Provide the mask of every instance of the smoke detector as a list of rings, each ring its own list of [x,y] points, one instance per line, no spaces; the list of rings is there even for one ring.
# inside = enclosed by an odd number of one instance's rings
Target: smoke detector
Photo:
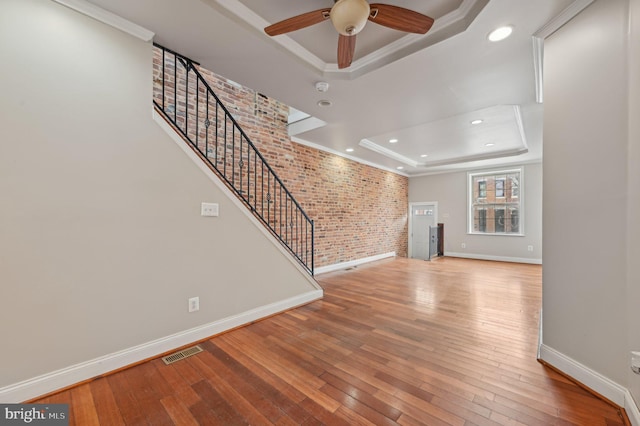
[[[322,81],[320,81],[315,84],[315,86],[316,90],[323,93],[328,91],[329,87],[329,83]]]

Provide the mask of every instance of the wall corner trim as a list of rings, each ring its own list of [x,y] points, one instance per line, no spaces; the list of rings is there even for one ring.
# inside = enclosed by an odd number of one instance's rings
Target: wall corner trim
[[[4,403],[17,403],[33,399],[37,397],[113,371],[159,355],[175,349],[216,335],[261,319],[311,302],[323,298],[323,290],[313,290],[303,294],[252,309],[248,311],[190,329],[149,342],[71,366],[11,385],[0,388],[0,401]]]
[[[562,353],[544,344],[540,344],[539,351],[539,359],[561,371],[577,381],[623,408],[624,408],[633,426],[640,426],[640,411],[628,389]]]
[[[105,10],[84,0],[53,0],[53,1],[105,24],[129,34],[140,39],[145,42],[151,41],[156,34],[145,28],[123,18],[111,12]]]

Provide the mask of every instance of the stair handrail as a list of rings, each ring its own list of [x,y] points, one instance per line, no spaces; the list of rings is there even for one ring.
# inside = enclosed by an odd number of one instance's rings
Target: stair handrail
[[[153,103],[162,116],[171,123],[175,130],[199,153],[201,157],[247,206],[251,211],[278,239],[312,276],[314,275],[314,222],[291,193],[230,112],[217,95],[207,80],[197,68],[198,63],[154,42],[154,46],[162,51],[162,102],[160,103],[154,98]],[[304,221],[304,248],[293,247],[292,240],[283,235],[272,224],[270,218],[264,218],[264,205],[260,212],[255,203],[251,205],[250,190],[246,197],[242,189],[235,186],[235,165],[234,161],[236,130],[240,133],[240,152],[242,157],[242,141],[244,140],[255,156],[254,168],[257,168],[257,158],[260,162],[262,171],[261,182],[264,191],[265,172],[267,177],[271,176],[279,189],[284,191],[285,197],[285,210],[289,201]],[[232,180],[227,176],[226,167],[222,171],[209,157],[208,130],[211,125],[208,107],[209,96],[215,100],[216,107],[221,109],[224,117],[224,155],[227,156],[227,120],[231,122],[233,144],[232,148]],[[167,53],[174,56],[174,85],[178,82],[177,67],[178,61],[184,68],[186,78],[184,130],[178,121],[178,88],[174,87],[173,118],[168,111],[165,101],[167,85],[165,75],[165,62]],[[203,86],[207,94],[207,118],[205,122],[207,140],[205,144],[205,152],[200,148],[198,139],[199,133],[198,127],[199,85]],[[190,137],[188,128],[189,120],[189,76],[190,71],[196,76],[196,142]],[[215,129],[219,128],[219,114],[216,108],[215,120]],[[268,191],[266,197],[267,203],[272,202]],[[216,151],[218,148],[218,133],[216,129]],[[243,166],[243,158],[239,163],[239,172]],[[282,218],[282,204],[280,208],[280,223]],[[254,184],[257,188],[257,179],[254,175]],[[251,156],[248,151],[247,158],[250,162]],[[240,186],[242,187],[242,175],[240,175]],[[292,221],[290,227],[293,232],[294,225]],[[252,175],[248,171],[247,179]],[[298,242],[302,239],[296,235]],[[279,201],[282,203],[282,194]]]

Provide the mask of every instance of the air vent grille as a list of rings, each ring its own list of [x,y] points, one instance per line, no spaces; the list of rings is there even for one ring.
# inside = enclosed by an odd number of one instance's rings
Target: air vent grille
[[[196,345],[196,346],[182,350],[164,357],[162,359],[165,364],[168,365],[197,354],[204,351],[201,347]]]

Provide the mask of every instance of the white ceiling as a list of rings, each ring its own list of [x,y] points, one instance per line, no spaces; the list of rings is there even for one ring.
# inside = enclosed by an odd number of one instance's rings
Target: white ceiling
[[[392,0],[383,2],[425,13],[435,19],[434,27],[424,36],[404,34],[369,22],[358,36],[354,64],[346,70],[337,70],[335,55],[338,37],[329,21],[296,32],[271,38],[262,31],[262,27],[294,15],[331,6],[331,0],[90,0],[88,1],[154,32],[156,42],[191,58],[216,73],[289,105],[312,116],[314,121],[326,123],[319,127],[297,125],[294,140],[334,152],[371,164],[408,175],[416,175],[450,170],[540,161],[542,156],[542,105],[536,102],[536,81],[532,35],[571,4],[572,0]],[[497,26],[514,25],[514,34],[504,42],[490,43],[486,35]],[[314,87],[317,81],[327,81],[331,87],[324,94]],[[331,107],[317,106],[320,100],[331,100]],[[474,126],[469,123],[475,118],[484,119],[483,123]],[[397,143],[388,143],[391,138],[399,139]]]

